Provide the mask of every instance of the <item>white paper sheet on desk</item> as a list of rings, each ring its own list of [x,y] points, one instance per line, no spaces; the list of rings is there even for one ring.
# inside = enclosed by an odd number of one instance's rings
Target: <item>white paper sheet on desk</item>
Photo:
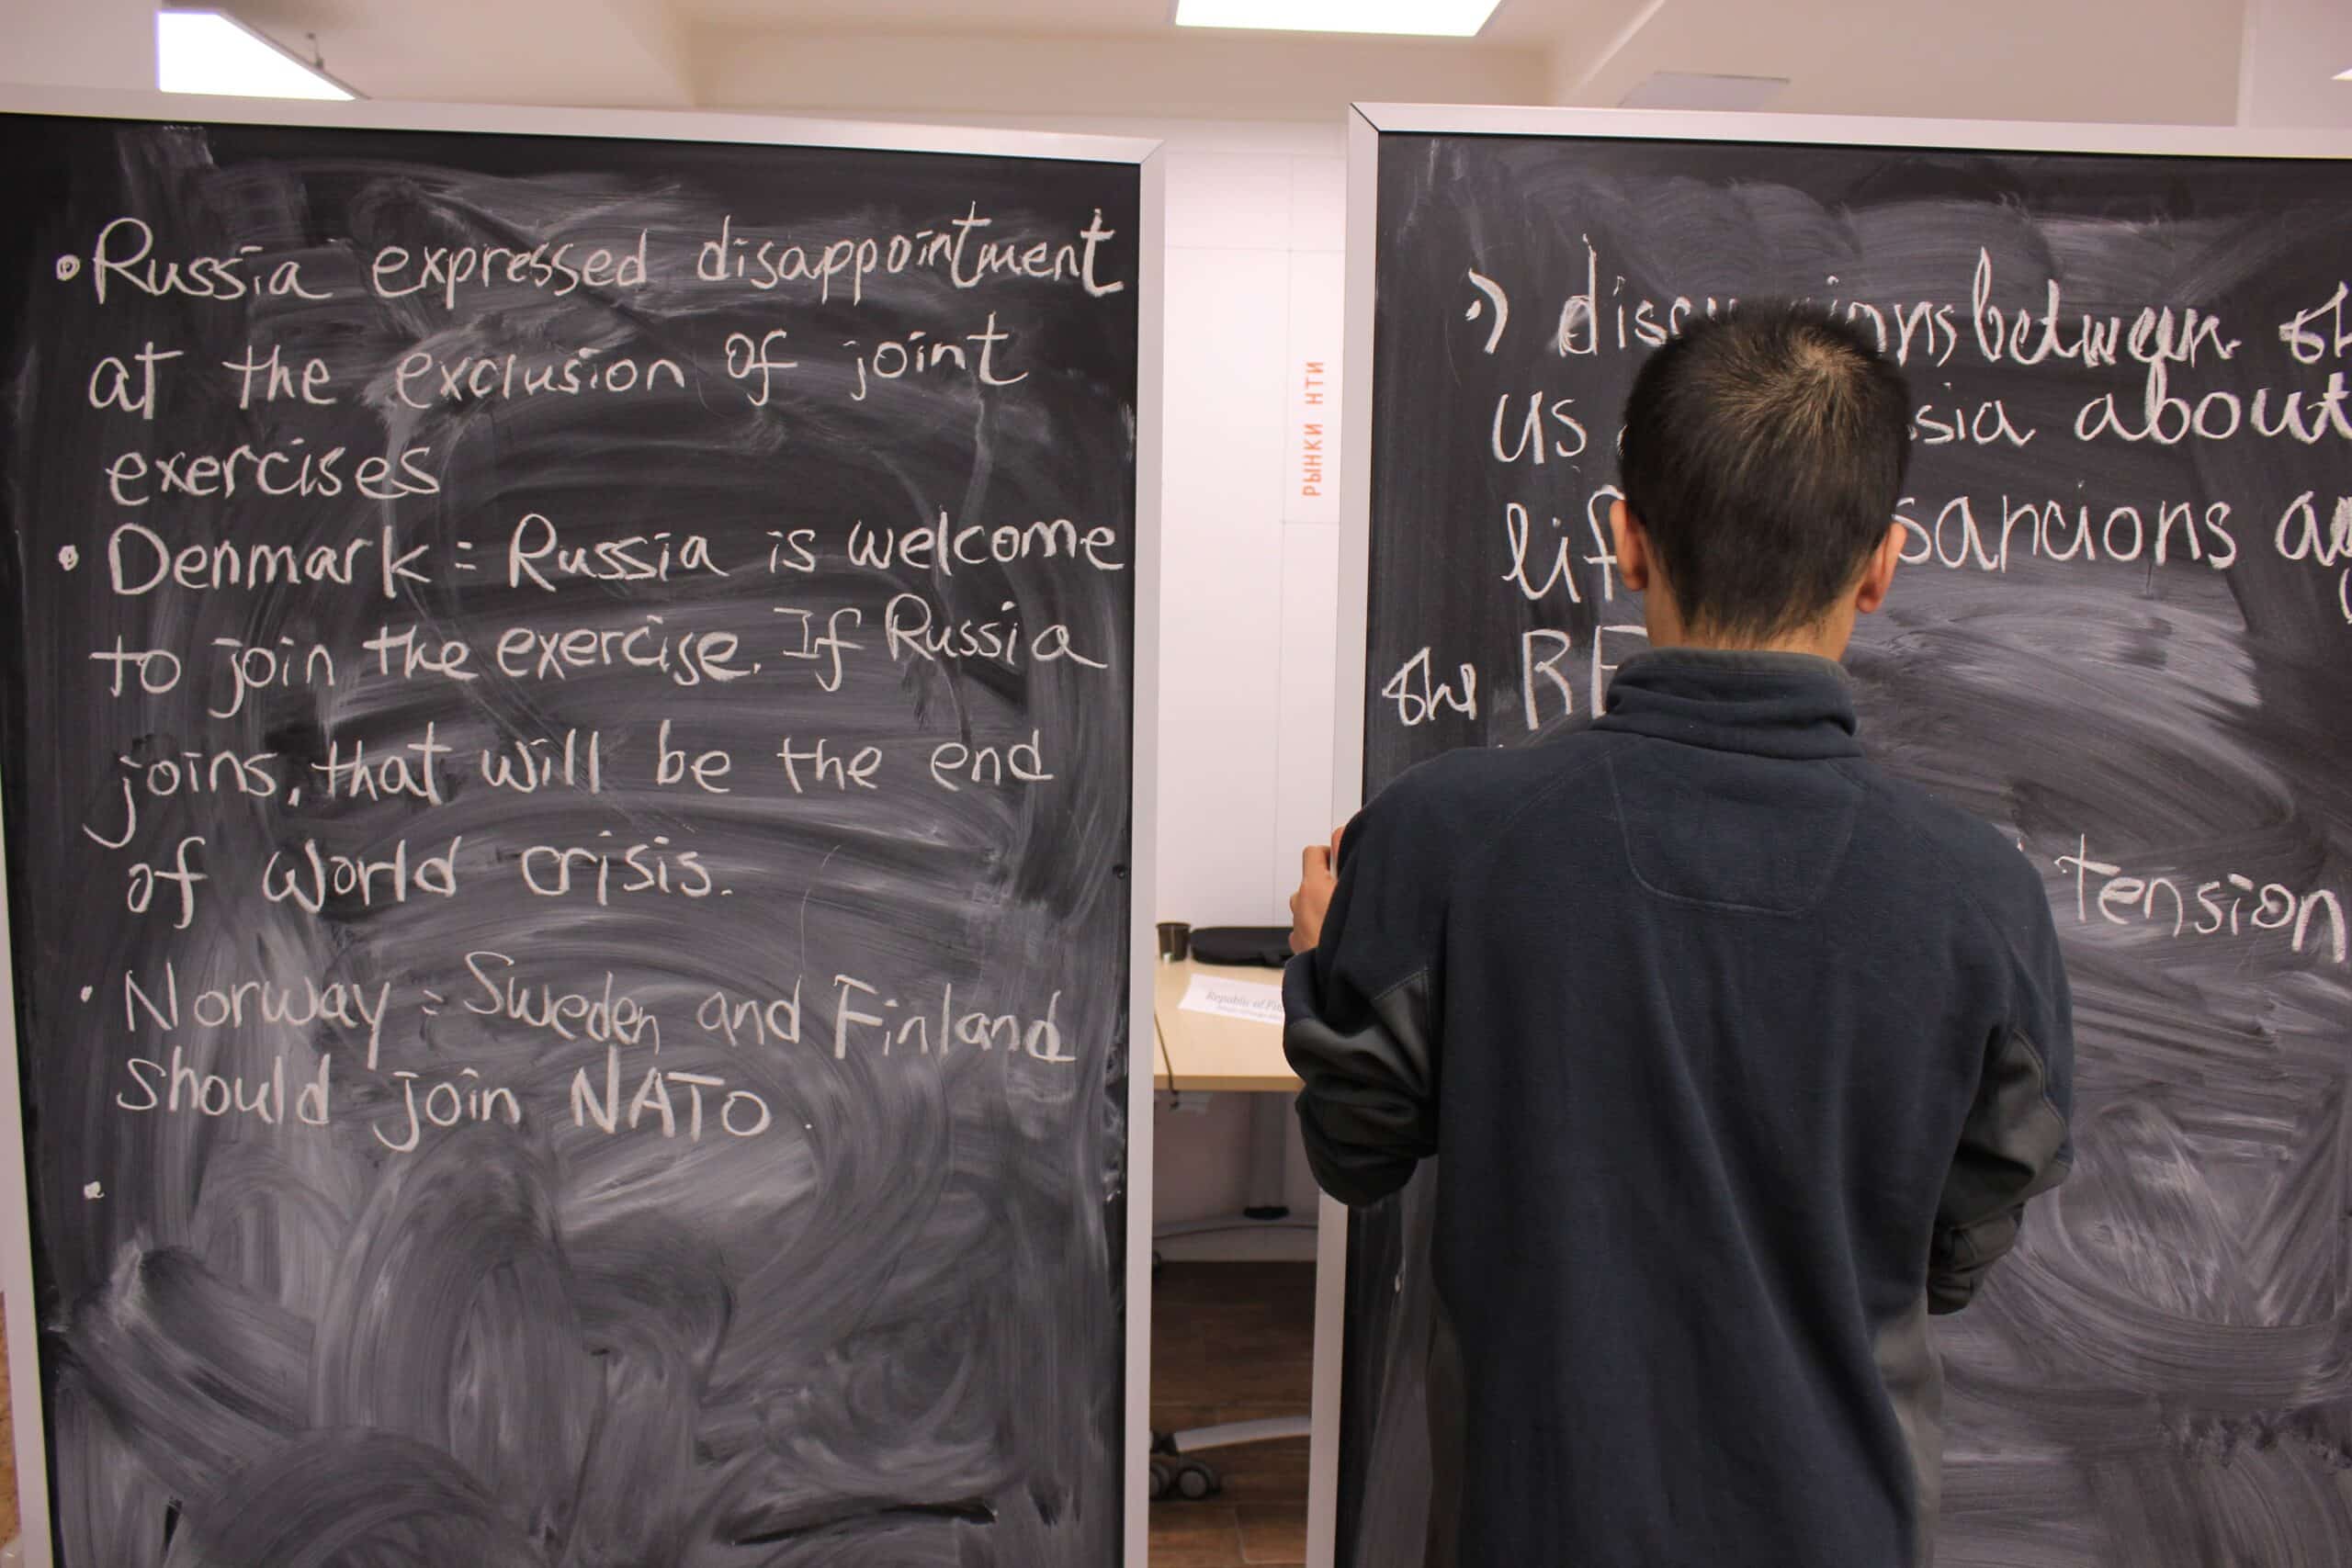
[[[1193,976],[1180,1006],[1182,1010],[1199,1011],[1280,1027],[1284,1020],[1280,987],[1197,975]]]

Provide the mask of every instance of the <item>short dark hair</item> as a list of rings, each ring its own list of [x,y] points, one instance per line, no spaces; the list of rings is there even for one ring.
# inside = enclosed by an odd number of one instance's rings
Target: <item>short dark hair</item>
[[[1624,411],[1621,471],[1625,503],[1645,528],[1685,622],[1723,637],[1768,638],[1812,623],[1829,610],[1892,524],[1908,458],[1910,393],[1901,373],[1864,332],[1814,307],[1750,301],[1718,318],[1692,321],[1642,365]]]

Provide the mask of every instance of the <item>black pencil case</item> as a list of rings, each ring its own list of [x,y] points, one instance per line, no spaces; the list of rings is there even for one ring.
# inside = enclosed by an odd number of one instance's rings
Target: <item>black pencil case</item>
[[[1195,928],[1190,934],[1190,958],[1195,963],[1220,965],[1252,965],[1281,969],[1291,956],[1289,927],[1225,927]]]

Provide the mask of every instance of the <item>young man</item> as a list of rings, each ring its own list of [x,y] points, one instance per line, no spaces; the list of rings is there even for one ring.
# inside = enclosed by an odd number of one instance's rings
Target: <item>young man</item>
[[[1644,598],[1651,650],[1625,663],[1589,728],[1521,750],[1460,750],[1399,777],[1344,830],[1334,886],[1325,849],[1308,850],[1284,994],[1306,1146],[1322,1187],[1349,1204],[1375,1202],[1439,1155],[1434,1268],[1441,1322],[1429,1359],[1436,1482],[1430,1555],[1468,1568],[1555,1562],[1583,1568],[1893,1568],[1928,1562],[1938,1499],[1940,1374],[1926,1315],[1962,1308],[2017,1236],[2025,1202],[2065,1176],[2072,1047],[2067,986],[2040,875],[1999,833],[1866,762],[1840,657],[1857,619],[1886,596],[1905,535],[1891,520],[1906,463],[1909,398],[1899,373],[1858,333],[1816,312],[1758,308],[1690,328],[1645,364],[1627,405],[1614,532],[1620,576]]]

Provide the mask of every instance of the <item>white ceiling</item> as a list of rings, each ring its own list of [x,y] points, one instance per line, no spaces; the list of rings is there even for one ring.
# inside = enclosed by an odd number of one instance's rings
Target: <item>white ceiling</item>
[[[330,70],[372,97],[603,106],[698,106],[922,116],[1173,117],[1335,121],[1350,100],[1616,104],[1656,72],[1789,77],[1773,109],[1965,118],[2227,122],[2236,117],[2246,0],[1503,0],[1481,38],[1468,40],[1404,40],[1174,28],[1171,0],[220,0],[239,16],[291,45],[314,32]]]

